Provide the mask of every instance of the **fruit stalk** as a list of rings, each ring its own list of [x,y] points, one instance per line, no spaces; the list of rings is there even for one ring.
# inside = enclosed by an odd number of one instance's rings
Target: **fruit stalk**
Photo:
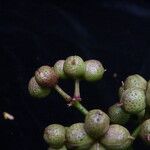
[[[70,102],[72,99],[66,92],[62,90],[62,88],[58,85],[57,85],[54,87],[57,92],[67,101],[65,102]]]
[[[74,99],[81,99],[80,94],[80,81],[81,80],[77,79],[75,81],[75,86],[74,95]]]
[[[71,105],[69,106],[73,106],[78,110],[84,115],[85,115],[89,112],[88,111],[79,101],[76,101],[71,98],[71,96],[70,96],[64,91],[62,89],[58,84],[57,86],[56,84],[55,89],[66,101],[67,103],[68,101]],[[73,101],[73,104],[72,102]]]
[[[89,112],[88,111],[79,101],[77,101],[72,105],[79,110],[83,115],[85,115]]]

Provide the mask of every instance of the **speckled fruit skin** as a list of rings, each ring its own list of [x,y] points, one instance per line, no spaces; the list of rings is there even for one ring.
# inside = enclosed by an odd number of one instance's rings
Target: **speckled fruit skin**
[[[76,123],[72,125],[67,129],[66,135],[67,145],[67,146],[77,150],[89,149],[89,147],[93,144],[93,140],[90,137],[85,131],[84,127],[84,123]]]
[[[58,76],[55,72],[54,69],[48,66],[42,66],[36,70],[35,74],[35,78],[38,84],[44,87],[53,87],[57,84],[59,76],[58,78]]]
[[[35,77],[32,77],[29,82],[28,85],[28,90],[31,96],[37,98],[43,98],[47,97],[50,93],[50,89],[48,88],[43,87],[39,86],[35,79]]]
[[[63,69],[64,71],[67,76],[73,78],[73,79],[77,79],[82,78],[85,72],[85,63],[81,57],[77,56],[70,56],[65,60]]]
[[[127,113],[121,108],[122,107],[117,104],[119,103],[117,103],[115,104],[110,107],[109,106],[108,112],[108,116],[109,116],[112,123],[123,125],[127,123],[129,120],[130,116],[131,115]]]
[[[150,80],[149,80],[147,85],[146,96],[146,102],[150,109]]]
[[[53,148],[49,147],[48,150],[67,150],[66,146],[64,146],[60,148]]]
[[[133,139],[130,135],[129,131],[124,127],[120,125],[116,124],[112,124],[114,125],[110,125],[109,129],[106,133],[102,138],[100,142],[107,148],[105,149],[114,150],[123,150],[128,148],[131,144],[133,140]]]
[[[88,150],[106,150],[100,143],[96,143]]]
[[[84,127],[86,131],[92,138],[97,139],[103,135],[104,134],[105,134],[109,127],[110,121],[110,120],[107,114],[102,111],[98,109],[94,109],[90,111],[89,111],[85,118],[85,122]]]
[[[150,119],[149,119],[145,121],[144,121],[141,126],[140,131],[140,136],[143,140],[144,142],[150,145]]]
[[[131,89],[127,89],[123,94],[121,98],[121,102],[123,103],[123,107],[125,111],[132,114],[136,114],[144,110],[146,106],[146,98],[145,93],[142,89],[136,88],[129,88]]]
[[[45,128],[44,132],[44,136],[43,137],[46,142],[47,143],[48,143],[50,147],[55,148],[60,148],[64,145],[66,138],[65,140],[65,136],[66,130],[64,126],[57,124],[53,124],[49,125],[49,126]]]
[[[58,60],[54,65],[54,69],[57,74],[58,75],[60,79],[66,79],[67,77],[65,73],[64,72],[63,68],[65,60]]]
[[[120,99],[122,95],[125,90],[123,85],[119,87],[118,95]]]
[[[135,75],[131,75],[127,77],[124,83],[124,87],[125,89],[134,88],[140,88],[144,90],[146,90],[147,85],[147,81],[141,76],[137,74],[133,74]]]
[[[105,70],[100,61],[96,60],[89,60],[85,61],[85,63],[86,69],[84,77],[86,81],[90,81],[91,82],[100,80],[102,78],[105,71]]]

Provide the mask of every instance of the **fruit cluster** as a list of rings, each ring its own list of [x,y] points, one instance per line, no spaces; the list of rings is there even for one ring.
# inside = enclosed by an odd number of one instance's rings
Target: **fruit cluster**
[[[74,124],[69,127],[63,127],[62,125],[56,124],[49,125],[45,130],[44,134],[44,138],[47,143],[52,147],[56,149],[65,149],[70,148],[68,149],[85,150],[95,150],[116,149],[124,149],[129,147],[134,139],[130,134],[128,130],[122,126],[117,124],[114,124],[110,125],[110,120],[107,114],[102,111],[98,109],[94,109],[90,111],[89,111],[85,118],[85,119],[84,123],[76,123]]]
[[[103,66],[100,61],[94,59],[85,61],[79,56],[70,56],[64,60],[60,60],[55,63],[53,67],[47,66],[43,66],[39,68],[35,71],[35,75],[29,80],[28,88],[30,95],[36,98],[43,98],[49,95],[52,88],[56,90],[65,100],[68,104],[68,106],[73,106],[78,109],[81,113],[85,115],[84,123],[75,123],[69,127],[65,127],[59,124],[52,124],[45,128],[44,135],[44,139],[49,145],[49,150],[64,150],[68,149],[83,150],[125,150],[131,148],[131,145],[138,135],[146,142],[144,143],[150,144],[150,118],[149,120],[150,112],[149,110],[150,106],[150,81],[148,82],[142,77],[137,74],[132,75],[126,78],[122,85],[119,89],[119,97],[120,101],[108,108],[108,115],[100,109],[94,109],[89,111],[80,103],[81,99],[80,94],[80,85],[79,87],[80,80],[85,80],[91,82],[100,80],[103,76],[105,70]],[[59,79],[73,79],[75,82],[75,88],[73,97],[72,97],[62,90],[58,85]],[[123,125],[128,122],[131,117],[136,115],[138,118],[138,122],[139,126],[136,128],[132,134],[126,129]]]
[[[64,79],[71,78],[77,80],[85,80],[90,82],[99,80],[102,78],[105,71],[100,61],[96,60],[91,60],[83,61],[83,59],[81,57],[77,56],[71,56],[64,60],[60,60],[55,63],[53,67],[47,66],[49,65],[42,66],[36,70],[34,77],[33,76],[29,82],[28,88],[30,95],[36,98],[43,98],[49,95],[51,88],[56,88],[56,86],[58,82],[59,79]]]
[[[108,114],[112,123],[120,124],[123,125],[127,123],[132,116],[136,116],[137,118],[138,123],[142,123],[139,127],[139,134],[145,143],[150,144],[150,100],[150,81],[147,82],[143,77],[137,74],[132,75],[128,76],[124,82],[122,82],[122,86],[119,89],[118,96],[119,94],[120,102],[117,103],[108,108]]]

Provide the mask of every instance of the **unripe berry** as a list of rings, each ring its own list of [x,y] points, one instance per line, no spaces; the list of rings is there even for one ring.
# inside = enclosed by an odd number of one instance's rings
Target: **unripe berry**
[[[88,149],[93,143],[93,141],[87,133],[85,132],[84,125],[83,123],[78,123],[71,125],[67,130],[66,134],[67,146],[72,148],[78,150]]]
[[[67,150],[66,146],[64,146],[60,148],[53,148],[49,147],[48,150]]]
[[[64,126],[57,124],[52,124],[45,128],[44,135],[44,137],[43,135],[45,141],[47,142],[45,143],[48,143],[50,147],[55,148],[60,148],[64,145],[65,141],[65,134],[66,130]]]
[[[127,89],[123,94],[121,98],[121,102],[123,103],[123,107],[125,111],[132,114],[136,114],[144,110],[146,106],[145,93],[142,89],[136,88],[129,88],[131,89]]]
[[[88,150],[106,150],[100,143],[96,143]]]
[[[98,109],[94,109],[90,111],[89,111],[85,118],[85,123],[84,127],[86,131],[92,138],[97,139],[104,134],[105,134],[109,127],[110,120],[107,114],[102,111]]]
[[[32,77],[29,82],[28,85],[28,90],[31,96],[35,97],[36,98],[43,98],[47,97],[50,93],[50,89],[48,88],[39,86],[35,79],[35,77]]]
[[[120,125],[114,124],[112,126],[111,124],[108,130],[104,136],[102,137],[101,142],[106,148],[106,149],[113,150],[123,150],[128,148],[131,144],[134,139],[133,136],[132,138],[128,130],[124,127]]]
[[[35,73],[35,78],[38,84],[44,87],[52,87],[56,85],[58,81],[58,76],[55,72],[54,69],[48,66],[41,66],[40,69],[39,67]]]
[[[64,63],[64,67],[63,68],[66,75],[74,79],[78,79],[82,77],[84,75],[85,71],[85,63],[82,59],[81,57],[77,56],[71,56],[67,58]]]
[[[124,83],[124,87],[125,89],[134,88],[140,88],[144,90],[146,90],[147,85],[147,81],[141,76],[137,74],[133,74],[135,75],[129,75],[131,76],[127,77]]]
[[[54,65],[54,69],[57,74],[58,75],[60,79],[66,79],[67,78],[65,73],[64,72],[63,68],[65,60],[58,60]]]
[[[146,102],[149,107],[150,107],[150,80],[149,80],[147,85],[146,96]]]
[[[85,61],[86,70],[84,76],[85,80],[89,81],[93,82],[91,81],[96,81],[101,79],[102,78],[105,71],[105,70],[102,65],[100,61],[96,60],[89,60]]]
[[[150,144],[150,119],[149,119],[145,121],[144,121],[141,126],[140,129],[140,133],[139,133],[141,138],[142,138],[145,143]]]
[[[118,103],[116,104],[115,104],[110,107],[109,106],[108,112],[108,116],[109,116],[112,123],[124,125],[125,124],[129,121],[130,115],[131,114],[126,113],[121,107],[121,105],[120,107]]]

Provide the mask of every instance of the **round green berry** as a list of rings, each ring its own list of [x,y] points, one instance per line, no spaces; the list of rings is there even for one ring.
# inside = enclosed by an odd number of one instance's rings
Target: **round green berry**
[[[137,74],[133,74],[135,75],[129,75],[131,76],[127,77],[124,83],[124,87],[125,89],[134,88],[140,88],[144,90],[146,90],[147,85],[147,81],[141,76]]]
[[[150,119],[147,119],[147,120],[143,122],[140,128],[140,133],[139,133],[141,138],[142,138],[145,143],[150,144]]]
[[[93,146],[88,150],[107,150],[101,145],[103,144],[97,143],[93,144]]]
[[[110,120],[107,114],[102,111],[98,109],[94,109],[90,111],[89,111],[85,118],[85,123],[84,127],[86,131],[92,138],[97,139],[103,135],[108,130],[109,126]]]
[[[37,98],[43,98],[47,97],[50,93],[50,89],[48,88],[39,86],[35,79],[35,77],[32,77],[29,82],[28,85],[28,90],[31,96]]]
[[[55,148],[60,148],[64,145],[66,138],[65,140],[65,136],[66,130],[64,126],[57,124],[52,124],[45,128],[44,132],[44,136],[43,137],[46,142],[47,143],[48,143],[50,147]]]
[[[64,67],[63,68],[66,75],[74,79],[78,79],[82,77],[84,75],[85,71],[85,63],[81,57],[77,56],[71,56],[67,58],[64,63]]]
[[[146,106],[145,93],[142,89],[136,88],[129,88],[131,89],[127,89],[123,94],[121,98],[121,102],[123,103],[123,107],[125,111],[132,114],[136,114],[144,110]]]
[[[86,132],[84,128],[84,123],[76,123],[72,125],[67,129],[66,135],[66,139],[67,145],[69,148],[75,148],[77,150],[87,149],[93,144],[93,140],[90,137]]]
[[[112,123],[123,125],[127,123],[129,121],[130,115],[131,114],[126,113],[117,102],[116,104],[115,104],[110,107],[109,106],[108,112],[108,116],[109,116]]]
[[[54,69],[48,66],[41,66],[40,69],[39,67],[35,73],[35,78],[38,84],[44,87],[53,87],[57,84],[59,76],[58,78],[58,76],[55,72]]]
[[[150,80],[149,80],[147,85],[146,96],[146,102],[149,107],[150,107]]]
[[[48,150],[67,150],[66,146],[62,146],[61,148],[53,148],[49,147]]]
[[[88,60],[84,62],[86,63],[85,64],[86,68],[84,76],[85,80],[93,82],[91,81],[97,81],[101,79],[102,78],[105,71],[105,70],[103,66],[100,61],[96,60]]]
[[[101,142],[106,148],[106,149],[113,150],[123,150],[128,148],[131,144],[134,139],[133,136],[132,138],[129,132],[126,128],[122,126],[117,124],[113,124],[112,126],[111,124],[108,130],[104,136],[102,137]]]
[[[63,68],[65,60],[58,60],[54,65],[54,69],[57,74],[58,75],[60,79],[66,79],[67,78],[65,73],[64,72]]]

